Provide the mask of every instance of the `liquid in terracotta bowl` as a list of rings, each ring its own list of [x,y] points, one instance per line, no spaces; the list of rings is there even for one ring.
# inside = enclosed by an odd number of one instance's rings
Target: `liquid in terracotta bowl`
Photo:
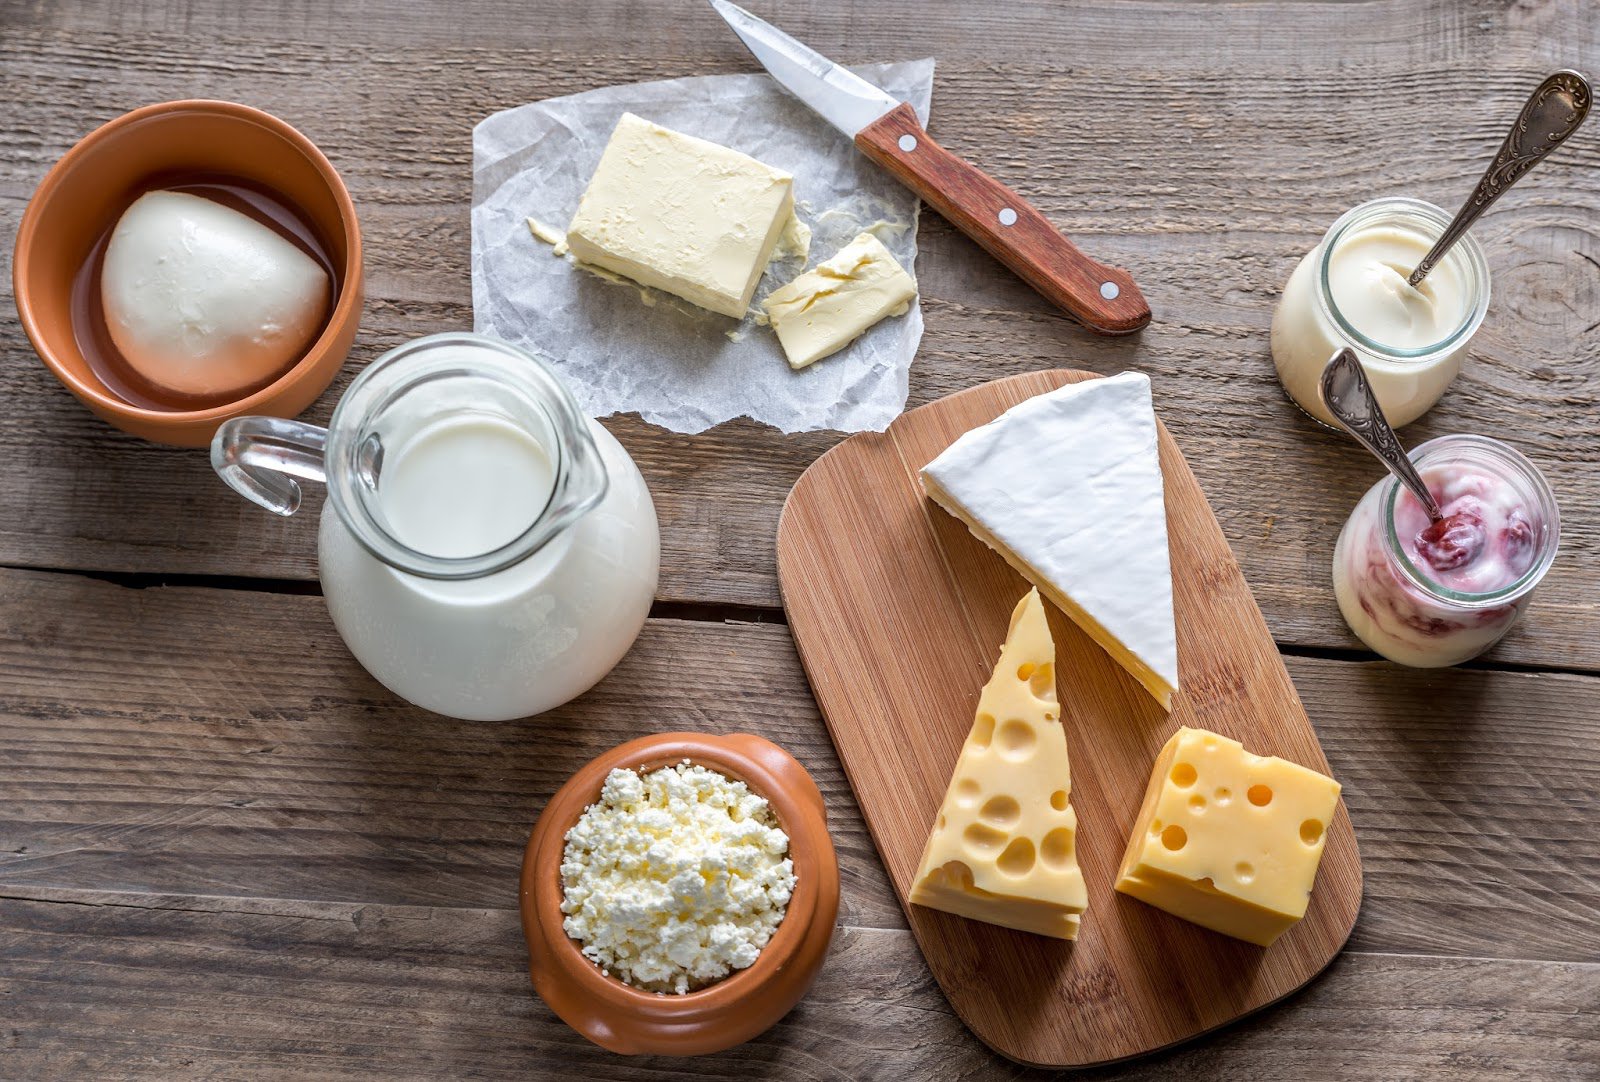
[[[148,106],[112,120],[83,138],[47,173],[26,209],[17,237],[13,268],[14,293],[21,322],[39,356],[61,382],[93,412],[116,427],[154,442],[205,447],[220,422],[242,414],[297,415],[312,403],[337,373],[354,342],[363,298],[361,239],[353,203],[334,167],[306,137],[282,120],[237,103],[188,99]],[[137,197],[152,190],[176,190],[200,196],[248,215],[288,239],[322,265],[331,280],[331,298],[320,328],[296,361],[265,381],[245,386],[222,400],[167,399],[140,382],[112,344],[101,308],[99,270],[111,232]]]
[[[780,1020],[810,988],[827,954],[838,906],[839,876],[821,794],[802,766],[782,748],[758,736],[674,733],[631,740],[585,765],[555,794],[535,824],[522,869],[521,911],[535,989],[548,1006],[575,1030],[603,1048],[625,1054],[698,1055],[722,1050],[752,1039]],[[782,921],[753,964],[700,989],[682,994],[662,994],[635,988],[608,974],[587,958],[563,929],[561,863],[567,833],[587,808],[598,800],[607,774],[619,767],[643,773],[687,760],[735,779],[766,800],[788,837],[796,884]]]

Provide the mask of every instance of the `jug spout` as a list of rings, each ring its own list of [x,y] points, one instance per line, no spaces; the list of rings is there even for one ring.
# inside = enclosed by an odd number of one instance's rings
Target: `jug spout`
[[[328,432],[324,428],[289,419],[265,416],[248,416],[231,419],[220,426],[211,442],[210,459],[214,470],[230,487],[254,503],[280,516],[294,515],[302,502],[302,488],[297,478],[319,482],[326,481],[325,457]]]

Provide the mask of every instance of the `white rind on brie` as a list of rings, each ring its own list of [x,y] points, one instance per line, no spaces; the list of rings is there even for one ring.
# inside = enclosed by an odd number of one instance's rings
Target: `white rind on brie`
[[[965,433],[920,472],[926,493],[1007,561],[1119,662],[1168,710],[1179,680],[1164,488],[1148,377],[1131,372],[1066,386],[1021,403],[988,424]]]

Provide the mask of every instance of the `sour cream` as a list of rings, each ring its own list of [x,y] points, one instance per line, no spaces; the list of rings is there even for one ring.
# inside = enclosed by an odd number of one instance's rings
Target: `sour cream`
[[[208,199],[182,192],[152,191],[138,198],[121,217],[108,244],[101,279],[101,307],[110,336],[127,364],[153,387],[175,395],[198,397],[228,396],[269,381],[301,357],[324,323],[332,299],[328,272],[298,247],[255,219]]]
[[[1296,404],[1327,425],[1335,422],[1320,398],[1320,375],[1331,356],[1346,345],[1356,352],[1389,422],[1397,426],[1410,423],[1433,406],[1459,373],[1466,347],[1486,311],[1489,293],[1488,273],[1480,247],[1470,235],[1462,239],[1416,288],[1408,284],[1408,276],[1430,250],[1448,216],[1429,204],[1407,199],[1384,199],[1361,205],[1340,218],[1320,244],[1299,261],[1287,283],[1272,322],[1271,347],[1279,379]]]

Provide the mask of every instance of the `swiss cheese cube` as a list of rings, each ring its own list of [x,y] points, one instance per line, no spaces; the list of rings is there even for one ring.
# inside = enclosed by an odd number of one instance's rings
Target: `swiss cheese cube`
[[[629,113],[620,117],[566,235],[570,251],[581,261],[678,296],[714,312],[742,318],[784,228],[793,216],[792,176],[734,150],[662,127]]]
[[[1067,747],[1056,698],[1053,642],[1038,590],[1031,590],[1015,608],[997,666],[981,694],[974,723],[962,749],[909,896],[913,903],[998,925],[1063,939],[1074,939],[1088,899],[1075,855],[1075,814],[1069,803],[1070,777]]]
[[[1341,786],[1328,776],[1279,758],[1251,755],[1240,743],[1206,730],[1180,728],[1159,753],[1116,883],[1116,890],[1207,928],[1266,947],[1305,914],[1325,843],[1326,831],[1337,806]]]

